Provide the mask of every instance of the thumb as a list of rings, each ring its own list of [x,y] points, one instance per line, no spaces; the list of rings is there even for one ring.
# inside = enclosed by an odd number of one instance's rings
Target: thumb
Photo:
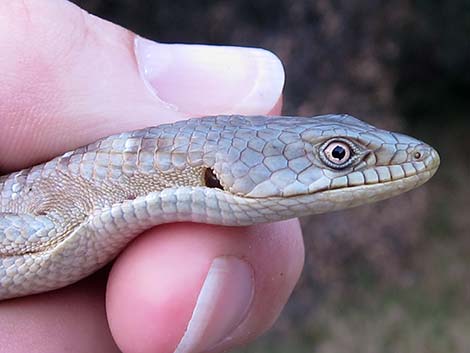
[[[0,59],[0,72],[4,73],[0,87],[0,111],[3,127],[0,131],[0,169],[4,172],[25,167],[110,134],[157,124],[190,116],[230,113],[257,114],[270,112],[280,98],[284,80],[284,74],[280,61],[268,51],[249,48],[161,44],[139,37],[123,28],[89,14],[69,2],[54,0],[26,0],[0,3],[0,45],[3,49]]]

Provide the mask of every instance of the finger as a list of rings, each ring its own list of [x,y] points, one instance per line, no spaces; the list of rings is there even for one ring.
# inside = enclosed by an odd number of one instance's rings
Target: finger
[[[174,352],[184,352],[221,351],[245,343],[265,331],[278,316],[299,277],[303,262],[303,245],[298,223],[293,221],[240,228],[216,227],[205,225],[181,224],[159,227],[140,236],[117,261],[113,267],[109,280],[107,308],[110,326],[119,347],[126,353],[139,352]]]
[[[42,161],[110,134],[150,126],[191,116],[228,113],[258,114],[270,111],[279,99],[283,87],[284,75],[281,63],[272,53],[259,49],[197,45],[163,44],[144,39],[120,27],[88,14],[69,2],[57,0],[0,1],[0,32],[2,85],[0,85],[0,114],[2,121],[0,132],[0,170],[11,171]]]
[[[104,297],[104,282],[103,277],[108,275],[103,271],[78,283],[58,291],[6,301],[0,304],[0,352],[17,353],[33,352],[38,353],[64,352],[69,351],[75,353],[104,352],[110,353],[119,352],[109,330],[105,314]]]

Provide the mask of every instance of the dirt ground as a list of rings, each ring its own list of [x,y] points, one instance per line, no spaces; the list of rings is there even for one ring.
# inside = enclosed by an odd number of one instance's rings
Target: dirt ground
[[[470,205],[470,147],[468,114],[470,110],[470,44],[470,0],[443,2],[394,0],[390,1],[365,0],[315,1],[261,0],[257,1],[121,0],[76,0],[77,4],[91,12],[127,27],[144,36],[163,42],[222,44],[263,47],[273,51],[283,60],[286,72],[285,115],[318,115],[324,113],[348,113],[387,129],[399,130],[413,135],[435,146],[441,155],[442,163],[439,173],[424,187],[395,199],[346,211],[302,219],[307,255],[304,273],[288,305],[272,331],[239,352],[362,352],[470,352],[470,220],[468,216]]]

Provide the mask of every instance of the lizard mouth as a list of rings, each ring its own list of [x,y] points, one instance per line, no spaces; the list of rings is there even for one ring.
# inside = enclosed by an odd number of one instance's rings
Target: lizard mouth
[[[333,190],[347,188],[351,189],[358,187],[364,187],[376,185],[394,184],[400,182],[404,183],[408,180],[415,179],[417,178],[421,184],[430,179],[435,173],[439,167],[440,161],[438,154],[434,151],[429,157],[422,161],[418,162],[407,162],[399,165],[383,166],[379,166],[352,173],[346,176],[335,178],[331,180],[330,187],[325,190]]]

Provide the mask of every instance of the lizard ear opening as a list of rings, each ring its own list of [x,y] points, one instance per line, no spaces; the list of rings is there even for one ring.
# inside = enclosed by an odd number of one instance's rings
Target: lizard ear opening
[[[217,188],[223,190],[223,188],[220,182],[220,181],[214,172],[213,169],[209,168],[208,167],[205,171],[204,176],[204,182],[206,187],[213,188]]]

